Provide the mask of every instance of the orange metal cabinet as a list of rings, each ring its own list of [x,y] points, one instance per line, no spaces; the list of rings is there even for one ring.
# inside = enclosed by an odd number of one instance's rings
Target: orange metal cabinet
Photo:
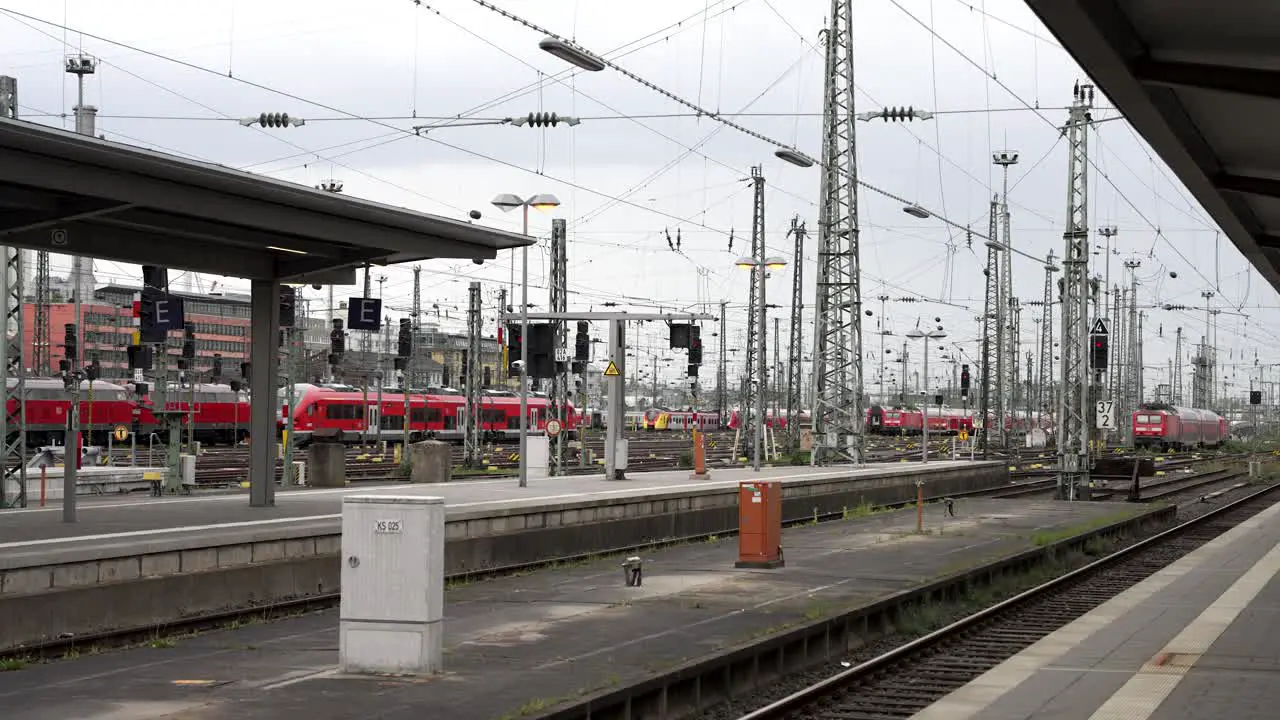
[[[781,545],[782,512],[781,505],[782,483],[773,481],[769,482],[741,482],[739,489],[739,558],[734,567],[743,568],[768,569],[783,567],[784,561]]]

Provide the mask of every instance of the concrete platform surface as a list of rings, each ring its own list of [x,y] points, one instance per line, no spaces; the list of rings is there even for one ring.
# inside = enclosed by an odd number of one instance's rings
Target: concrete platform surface
[[[1141,720],[1270,719],[1280,716],[1280,543],[1280,504],[1276,504],[1035,644],[916,715],[915,720],[1023,720],[1033,718],[1108,720]]]
[[[643,587],[627,588],[615,559],[452,587],[446,592],[445,674],[434,679],[349,677],[337,675],[337,612],[331,611],[170,641],[157,639],[150,647],[102,653],[0,673],[0,704],[6,716],[35,720],[182,720],[307,718],[445,718],[462,720],[523,717],[573,697],[636,680],[693,659],[844,610],[1033,547],[1036,533],[1049,529],[1083,529],[1149,508],[1098,504],[976,499],[958,501],[956,518],[944,518],[942,506],[927,506],[926,534],[916,534],[914,509],[787,529],[784,535],[787,566],[777,570],[734,570],[738,547],[733,539],[679,546],[647,554]]]
[[[974,464],[960,461],[932,462],[925,468],[918,464],[888,464],[854,467],[816,468],[788,466],[762,469],[758,474],[748,469],[715,469],[707,481],[690,481],[689,470],[633,474],[627,481],[607,481],[594,475],[530,479],[528,487],[519,489],[516,478],[460,481],[436,484],[356,484],[346,488],[284,490],[277,493],[275,507],[249,508],[247,494],[176,498],[148,498],[80,504],[78,523],[62,523],[60,506],[10,511],[0,515],[0,556],[8,550],[81,542],[118,541],[125,532],[145,537],[163,533],[212,535],[220,530],[256,524],[305,523],[329,523],[336,527],[344,495],[383,492],[392,487],[395,493],[444,496],[451,513],[521,507],[604,498],[639,497],[700,490],[732,488],[741,480],[755,479],[800,482],[808,480],[938,471]]]

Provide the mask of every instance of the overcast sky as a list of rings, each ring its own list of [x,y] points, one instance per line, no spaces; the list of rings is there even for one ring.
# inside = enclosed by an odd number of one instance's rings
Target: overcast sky
[[[541,34],[468,0],[307,1],[7,0],[0,2],[0,72],[18,77],[23,118],[68,128],[77,85],[62,69],[64,54],[82,50],[101,59],[85,98],[100,109],[99,132],[116,139],[308,184],[339,178],[348,194],[457,218],[479,209],[482,223],[518,231],[520,218],[489,205],[495,193],[555,193],[564,204],[554,213],[533,215],[530,231],[545,239],[553,216],[569,220],[570,308],[599,310],[605,301],[640,309],[729,306],[728,346],[742,346],[748,278],[732,262],[751,247],[750,166],[761,164],[766,181],[766,243],[795,264],[786,230],[796,215],[815,233],[819,173],[775,160],[770,145],[703,117],[614,71],[582,74],[537,48]],[[859,173],[865,181],[985,234],[988,203],[1001,182],[991,151],[1018,150],[1022,161],[1011,170],[1012,243],[1037,257],[1062,253],[1067,151],[1059,133],[1080,70],[1020,0],[987,0],[984,13],[959,0],[866,0],[855,3],[857,110],[908,105],[938,112],[933,120],[908,124],[857,123]],[[654,84],[714,112],[741,113],[736,122],[818,157],[822,83],[820,37],[829,3],[823,0],[651,0],[645,3],[498,0],[498,6],[609,57]],[[1255,353],[1266,364],[1279,350],[1277,297],[1123,120],[1099,124],[1091,145],[1090,227],[1117,226],[1111,284],[1122,282],[1124,259],[1139,259],[1140,303],[1203,306],[1202,291],[1216,292],[1223,377],[1246,389]],[[985,247],[934,219],[920,221],[902,212],[900,203],[865,189],[859,193],[863,295],[876,316],[866,319],[867,383],[874,390],[878,371],[880,294],[942,302],[888,303],[885,322],[897,334],[937,317],[971,362],[977,358]],[[490,317],[512,270],[511,253],[482,266],[445,260],[423,263],[423,305],[439,308],[442,325],[460,328],[468,280],[482,279]],[[1165,381],[1176,326],[1195,342],[1203,332],[1204,313],[1151,309],[1146,318],[1146,387]],[[583,118],[580,125],[542,130],[488,125],[435,129],[421,137],[403,131],[416,125],[517,116],[540,110]],[[409,308],[413,273],[399,266],[373,271],[392,310]],[[1014,257],[1015,295],[1039,300],[1044,276],[1039,262]],[[786,334],[792,280],[790,269],[775,273],[766,286]],[[282,111],[308,120],[303,128],[242,128],[237,118]],[[547,252],[530,251],[531,300],[545,309]],[[653,327],[640,333],[660,358],[676,357],[662,376],[673,381],[685,368]],[[99,261],[100,280],[137,282],[135,268]],[[806,308],[813,307],[814,234],[803,257]],[[1037,309],[1026,308],[1022,321],[1023,352],[1035,351]],[[710,340],[703,384],[714,378],[715,340]],[[203,286],[245,287],[233,278],[201,278]],[[1095,119],[1114,117],[1106,97],[1097,96]],[[665,234],[682,239],[680,254],[669,251]],[[930,376],[950,373],[935,355]]]

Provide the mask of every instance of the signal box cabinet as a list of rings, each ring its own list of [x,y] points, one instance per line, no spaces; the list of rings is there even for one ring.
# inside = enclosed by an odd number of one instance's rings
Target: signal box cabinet
[[[781,545],[782,513],[782,482],[773,481],[769,482],[741,482],[739,488],[739,558],[734,567],[740,568],[767,569],[783,567],[784,561]]]

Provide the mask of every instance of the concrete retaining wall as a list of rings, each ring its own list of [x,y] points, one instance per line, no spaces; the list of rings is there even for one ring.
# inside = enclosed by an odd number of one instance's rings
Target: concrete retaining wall
[[[238,530],[218,538],[182,537],[14,554],[0,558],[0,617],[12,619],[0,623],[0,650],[33,643],[65,633],[81,635],[113,629],[158,625],[194,615],[335,592],[339,583],[340,527],[336,521]],[[451,513],[447,519],[446,572],[455,576],[479,570],[521,565],[560,557],[622,549],[651,542],[735,531],[737,527],[737,488],[703,489],[654,496],[598,500],[529,507]],[[784,519],[802,519],[867,503],[881,504],[911,500],[922,472],[917,466],[851,479],[823,479],[784,485]],[[1008,473],[1001,462],[925,470],[926,495],[935,496],[1005,485]]]

